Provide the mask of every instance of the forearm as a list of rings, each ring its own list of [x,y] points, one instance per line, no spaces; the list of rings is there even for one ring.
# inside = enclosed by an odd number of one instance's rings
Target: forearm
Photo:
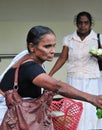
[[[51,76],[55,73],[62,67],[66,60],[62,60],[62,58],[60,59],[58,59],[55,64],[51,70],[49,74]]]
[[[44,73],[42,74],[41,74],[35,78],[34,77],[33,83],[40,87],[40,86],[44,88],[45,89],[52,91],[63,96],[74,99],[85,101],[90,103],[97,107],[102,108],[102,95],[94,95],[83,92],[77,89],[72,86],[61,81],[56,80],[48,75]]]
[[[77,89],[75,89],[75,88],[60,81],[57,93],[63,96],[70,98],[84,101],[88,102],[93,103],[94,97],[95,96],[81,91]]]
[[[57,72],[61,67],[61,65],[58,65],[57,62],[51,70],[49,74],[50,76],[54,76],[52,75]]]
[[[54,66],[51,70],[49,74],[51,76],[62,67],[68,58],[68,52],[69,50],[67,46],[64,46],[61,53]]]

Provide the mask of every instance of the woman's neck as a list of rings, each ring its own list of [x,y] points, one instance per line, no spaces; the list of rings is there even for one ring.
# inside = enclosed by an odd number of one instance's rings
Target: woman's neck
[[[42,66],[43,62],[40,58],[35,56],[34,54],[29,54],[31,55],[31,59],[35,62]]]
[[[91,30],[86,33],[81,33],[77,31],[77,35],[79,36],[81,40],[84,40],[86,36],[88,36],[90,34]]]

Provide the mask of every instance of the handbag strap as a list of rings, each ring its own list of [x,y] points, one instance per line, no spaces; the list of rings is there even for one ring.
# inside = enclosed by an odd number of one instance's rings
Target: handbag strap
[[[5,96],[5,94],[0,88],[0,94],[4,96]]]
[[[12,67],[17,69],[15,70],[14,83],[14,88],[17,88],[18,86],[18,74],[20,66],[24,61],[31,59],[34,59],[28,54],[26,55],[17,62],[17,63]]]
[[[20,66],[23,62],[29,59],[34,59],[28,54],[26,55],[22,58],[14,65],[11,67],[16,68],[14,78],[14,84],[13,88],[16,89],[18,89],[18,74]],[[4,96],[5,96],[5,92],[3,92],[0,88],[0,94]]]
[[[98,48],[101,48],[100,38],[100,34],[98,32],[97,36],[98,40]]]

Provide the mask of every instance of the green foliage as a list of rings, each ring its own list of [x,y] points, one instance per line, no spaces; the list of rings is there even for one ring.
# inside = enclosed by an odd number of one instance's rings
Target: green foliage
[[[98,108],[97,107],[97,111],[96,114],[99,119],[102,118],[102,109]]]

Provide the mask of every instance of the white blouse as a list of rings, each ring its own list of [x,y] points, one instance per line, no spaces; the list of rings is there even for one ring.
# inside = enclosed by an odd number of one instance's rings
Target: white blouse
[[[65,38],[64,36],[63,42],[63,46],[68,46],[69,50],[68,55],[69,56],[68,59],[67,70],[67,74],[69,77],[80,78],[96,78],[100,77],[100,73],[97,61],[97,59],[90,54],[89,51],[90,49],[94,47],[94,48],[98,48],[97,35],[93,30],[92,30],[90,34],[82,41],[78,35],[77,36],[76,30],[73,34],[69,35],[68,34]],[[102,39],[102,34],[101,37]]]

